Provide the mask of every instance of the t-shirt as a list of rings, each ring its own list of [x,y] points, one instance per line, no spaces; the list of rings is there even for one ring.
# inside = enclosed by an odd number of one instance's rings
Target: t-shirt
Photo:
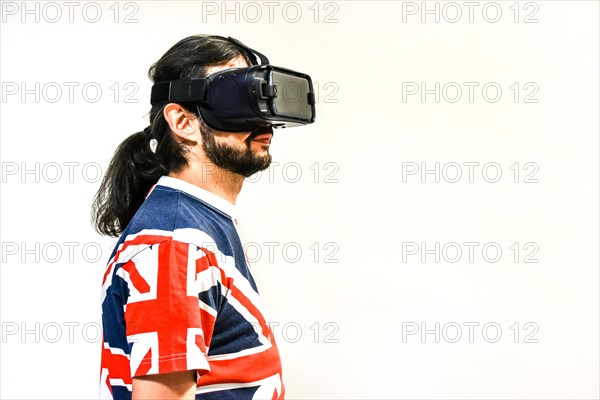
[[[100,398],[117,399],[131,399],[132,377],[189,370],[195,370],[197,382],[196,399],[249,399],[253,398],[284,399],[284,390],[280,357],[271,328],[267,324],[256,284],[251,274],[238,231],[234,205],[217,195],[177,178],[163,176],[153,188],[122,234],[111,256],[103,279],[102,302],[103,344],[101,360]]]

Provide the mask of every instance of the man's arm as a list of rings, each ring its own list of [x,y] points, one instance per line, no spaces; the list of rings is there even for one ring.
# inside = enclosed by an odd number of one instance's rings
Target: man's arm
[[[162,374],[147,375],[133,378],[132,393],[132,400],[157,400],[161,399],[194,400],[195,398],[196,381],[194,380],[195,376],[195,370],[184,371]]]

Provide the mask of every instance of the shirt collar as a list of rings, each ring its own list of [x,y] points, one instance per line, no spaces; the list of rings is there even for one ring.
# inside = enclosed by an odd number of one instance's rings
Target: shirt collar
[[[230,216],[234,221],[237,217],[237,213],[236,206],[220,196],[205,189],[180,179],[168,176],[162,176],[158,181],[156,185],[168,187],[187,193],[207,203]]]

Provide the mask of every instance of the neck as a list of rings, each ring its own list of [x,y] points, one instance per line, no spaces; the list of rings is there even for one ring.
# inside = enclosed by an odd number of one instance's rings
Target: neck
[[[243,185],[244,177],[235,173],[221,169],[211,162],[205,162],[199,163],[193,163],[178,173],[169,173],[168,175],[172,177],[177,178],[192,184],[211,192],[225,199],[234,205]]]

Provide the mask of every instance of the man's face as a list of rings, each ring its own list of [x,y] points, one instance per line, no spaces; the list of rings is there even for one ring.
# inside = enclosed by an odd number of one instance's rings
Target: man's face
[[[265,169],[270,165],[272,157],[269,153],[270,142],[273,135],[272,127],[268,125],[261,126],[251,132],[227,132],[215,130],[202,123],[200,129],[203,141],[202,147],[208,159],[219,167],[246,177]],[[224,69],[249,67],[242,57],[237,57],[224,64],[207,67],[206,76]]]

